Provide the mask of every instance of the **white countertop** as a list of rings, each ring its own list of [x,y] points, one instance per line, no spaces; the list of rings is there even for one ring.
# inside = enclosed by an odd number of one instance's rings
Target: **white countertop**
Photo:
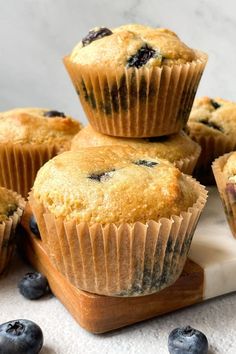
[[[236,328],[235,324],[236,304],[236,293],[229,294],[173,313],[106,334],[100,335],[95,335],[88,333],[80,327],[56,298],[51,297],[36,301],[25,300],[17,291],[17,281],[30,269],[19,260],[14,262],[8,276],[0,281],[0,321],[4,322],[13,319],[24,318],[32,320],[39,324],[44,332],[45,344],[42,354],[127,354],[167,354],[167,340],[169,332],[175,327],[189,325],[201,330],[207,335],[210,345],[210,354],[236,354]],[[211,191],[209,201],[199,225],[195,237],[199,237],[208,229],[217,238],[217,230],[225,231],[227,238],[230,233],[226,224],[220,200]]]

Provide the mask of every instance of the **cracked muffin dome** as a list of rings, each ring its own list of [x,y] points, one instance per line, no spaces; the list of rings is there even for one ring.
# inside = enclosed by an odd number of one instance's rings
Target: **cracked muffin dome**
[[[207,61],[207,54],[191,49],[181,42],[177,35],[168,29],[156,28],[134,24],[130,24],[113,29],[103,28],[96,28],[90,31],[72,51],[72,53],[64,58],[64,63],[72,81],[90,123],[96,131],[110,136],[137,138],[162,136],[177,133],[186,125],[199,82]]]
[[[119,145],[123,146],[128,145],[137,150],[140,154],[144,154],[150,157],[166,159],[173,163],[195,156],[195,163],[200,153],[200,146],[192,140],[182,131],[179,133],[161,137],[157,137],[138,139],[113,137],[105,135],[95,131],[90,124],[81,130],[73,139],[71,145],[71,150],[75,151],[83,147],[85,147],[115,145]]]
[[[86,222],[90,225],[96,223],[104,224],[111,223],[133,223],[137,221],[144,222],[151,220],[158,220],[163,217],[169,217],[173,215],[178,215],[183,211],[185,211],[195,203],[198,197],[196,193],[190,186],[190,182],[180,171],[167,161],[155,158],[147,158],[130,147],[111,146],[93,147],[81,149],[75,152],[64,152],[46,163],[38,172],[33,188],[33,196],[36,202],[40,203],[56,217],[62,217],[66,220],[75,220],[79,222]]]
[[[9,216],[13,214],[16,210],[18,206],[20,197],[11,191],[4,188],[0,187],[0,223],[8,219]]]
[[[219,98],[202,97],[195,100],[189,119],[188,123],[188,127],[190,136],[201,135],[218,137],[217,136],[224,136],[229,138],[235,140],[236,132],[236,103]]]
[[[79,122],[66,115],[62,112],[38,108],[19,108],[0,113],[0,185],[8,189],[15,191],[26,198],[32,186],[38,170],[44,163],[54,156],[63,151],[70,149],[71,141],[75,134],[79,131],[81,127]]]
[[[0,113],[0,144],[9,142],[15,144],[33,144],[52,143],[62,145],[67,145],[75,134],[79,131],[81,127],[79,122],[61,112],[38,108],[19,108]]]
[[[175,33],[167,29],[161,28],[156,28],[135,24],[129,24],[113,29],[104,28],[104,27],[92,29],[72,51],[70,58],[73,62],[85,65],[97,64],[109,67],[134,67],[138,68],[143,67],[159,67],[163,65],[183,64],[197,59],[197,55],[195,51],[183,43]]]

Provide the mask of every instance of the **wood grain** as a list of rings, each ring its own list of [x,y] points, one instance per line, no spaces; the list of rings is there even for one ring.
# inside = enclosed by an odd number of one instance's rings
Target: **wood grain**
[[[187,260],[184,270],[182,274],[175,284],[155,294],[139,297],[127,298],[102,296],[85,292],[74,287],[62,274],[58,272],[49,259],[41,241],[34,237],[29,228],[29,221],[31,213],[28,205],[27,207],[22,222],[25,231],[22,235],[22,244],[26,257],[37,270],[45,274],[48,279],[51,288],[56,297],[60,300],[70,313],[81,326],[92,333],[103,333],[147,319],[176,310],[202,301],[203,295],[203,290],[204,276],[202,268],[194,262]]]

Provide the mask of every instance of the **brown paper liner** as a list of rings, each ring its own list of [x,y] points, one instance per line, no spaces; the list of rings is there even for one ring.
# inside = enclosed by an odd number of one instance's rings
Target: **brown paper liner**
[[[236,150],[236,140],[231,140],[224,136],[215,137],[209,136],[195,136],[190,133],[190,137],[200,145],[202,149],[202,151],[197,163],[194,173],[194,177],[198,179],[202,183],[208,185],[215,184],[215,179],[211,167],[212,163],[217,157],[221,156],[226,153]]]
[[[23,198],[21,198],[21,196],[14,192],[12,192],[18,199],[19,197],[18,207],[16,211],[5,221],[1,223],[0,221],[0,275],[3,275],[12,257],[15,247],[15,238],[14,240],[15,232],[16,228],[21,218],[25,206],[25,202]]]
[[[198,198],[195,204],[179,216],[173,216],[169,219],[163,218],[157,222],[152,220],[145,224],[138,222],[131,224],[109,224],[104,226],[97,224],[90,226],[86,223],[67,222],[62,218],[56,218],[41,204],[37,203],[31,192],[29,201],[37,221],[44,246],[51,260],[60,272],[64,274],[71,283],[81,289],[94,293],[112,296],[137,296],[149,294],[159,291],[175,282],[181,273],[186,260],[193,235],[201,212],[206,202],[207,194],[205,188],[189,176],[185,176],[191,183],[192,188],[197,192]]]
[[[228,181],[227,177],[223,174],[223,170],[224,166],[231,154],[231,152],[220,157],[213,162],[212,167],[217,186],[223,205],[229,226],[234,237],[236,238],[236,184]]]
[[[37,172],[43,164],[63,150],[59,145],[55,144],[13,144],[9,143],[7,144],[0,144],[0,186],[13,190],[20,194],[26,198],[30,190],[33,185]]]
[[[193,175],[192,174],[193,172],[198,160],[201,153],[201,147],[199,146],[197,146],[195,152],[193,153],[188,157],[178,160],[177,160],[173,163],[175,167],[176,167],[182,172],[185,174]]]
[[[81,103],[92,127],[101,133],[114,136],[125,137],[147,137],[168,135],[179,132],[186,125],[199,82],[205,67],[207,60],[207,55],[201,52],[197,52],[198,60],[186,64],[178,65],[135,69],[137,68],[118,68],[115,70],[108,68],[104,69],[98,65],[91,66],[87,65],[82,65],[72,62],[69,57],[64,57],[64,63],[76,90],[80,98]]]

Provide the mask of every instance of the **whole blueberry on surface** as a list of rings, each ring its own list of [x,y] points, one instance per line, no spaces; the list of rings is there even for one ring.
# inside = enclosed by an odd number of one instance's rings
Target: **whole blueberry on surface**
[[[195,329],[190,326],[187,326],[183,328],[177,328],[172,331],[169,336],[168,341],[168,345],[169,353],[172,354],[207,354],[208,352],[208,341],[205,335],[201,332]]]
[[[36,272],[30,272],[25,274],[18,284],[18,287],[21,294],[28,299],[32,300],[37,299],[45,295],[49,292],[49,287],[48,282],[46,278],[43,274]]]
[[[30,227],[30,229],[34,234],[35,235],[39,238],[40,238],[40,234],[36,220],[34,216],[32,215],[30,219],[29,225]]]
[[[42,348],[43,342],[43,334],[41,328],[35,323],[31,321],[23,319],[19,319],[4,323],[0,325],[0,354],[38,354]]]

